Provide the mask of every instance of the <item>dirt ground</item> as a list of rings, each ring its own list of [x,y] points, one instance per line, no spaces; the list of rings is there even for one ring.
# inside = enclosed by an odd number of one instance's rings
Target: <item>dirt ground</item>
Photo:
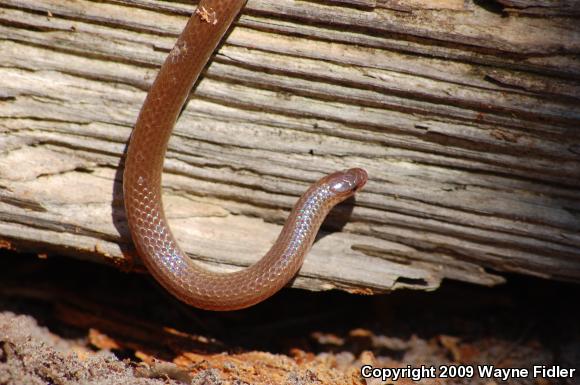
[[[174,384],[217,385],[272,384],[295,385],[465,384],[580,384],[580,286],[508,275],[508,284],[494,289],[448,282],[437,292],[396,292],[389,295],[366,297],[336,292],[314,293],[297,290],[285,290],[264,303],[245,311],[214,313],[190,308],[173,299],[144,274],[126,274],[114,268],[62,258],[41,259],[27,255],[1,253],[0,258],[0,385],[73,384]],[[549,372],[517,378],[522,369],[549,369],[555,365],[563,369],[576,369],[575,375],[549,379]],[[405,378],[363,378],[361,367],[379,369],[375,374],[394,374],[396,369],[409,369]],[[516,369],[506,381],[492,375],[480,376],[483,365]],[[412,378],[414,369],[425,367],[422,377]],[[429,378],[431,368],[436,371],[434,378]]]

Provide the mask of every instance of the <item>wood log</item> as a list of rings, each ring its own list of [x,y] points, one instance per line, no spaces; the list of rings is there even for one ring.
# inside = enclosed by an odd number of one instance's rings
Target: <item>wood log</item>
[[[403,288],[435,290],[444,278],[487,285],[504,282],[500,272],[514,272],[561,280],[580,282],[580,24],[571,15],[549,16],[506,13],[494,3],[450,0],[329,0],[323,1],[251,0],[197,86],[176,127],[167,154],[163,184],[165,210],[178,240],[191,257],[213,269],[231,271],[256,261],[273,242],[294,202],[308,184],[333,170],[364,166],[371,176],[367,187],[354,201],[335,209],[293,285],[313,290],[337,288],[359,293],[374,293]],[[0,0],[0,246],[44,254],[54,253],[128,266],[134,255],[124,216],[122,196],[122,155],[140,107],[158,69],[193,10],[194,4],[151,0]]]

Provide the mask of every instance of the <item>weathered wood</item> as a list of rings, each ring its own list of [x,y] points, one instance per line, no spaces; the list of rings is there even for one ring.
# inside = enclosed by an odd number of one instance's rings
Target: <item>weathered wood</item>
[[[434,290],[444,277],[491,286],[504,280],[486,268],[580,282],[580,25],[569,18],[508,17],[468,1],[330,1],[250,0],[237,25],[216,55],[179,120],[167,156],[164,179],[166,212],[181,244],[195,258],[218,270],[231,270],[254,262],[273,242],[289,209],[308,183],[333,170],[357,166],[369,169],[370,182],[353,207],[344,206],[335,211],[293,285],[314,290],[337,288],[368,293],[407,287]],[[148,86],[194,7],[190,4],[144,0],[0,0],[0,221],[0,246],[122,263],[133,255],[122,208],[120,159]]]

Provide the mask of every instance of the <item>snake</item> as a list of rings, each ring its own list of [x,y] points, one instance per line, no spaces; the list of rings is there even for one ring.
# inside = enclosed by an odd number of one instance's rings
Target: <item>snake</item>
[[[281,289],[296,275],[313,243],[324,219],[334,206],[352,196],[366,184],[368,177],[364,168],[353,168],[335,172],[320,179],[310,186],[293,207],[278,237],[267,253],[254,264],[234,272],[217,272],[199,265],[180,248],[168,224],[162,202],[162,174],[165,155],[173,127],[195,83],[218,45],[244,6],[246,0],[201,0],[164,62],[147,94],[132,132],[126,152],[123,176],[123,197],[129,231],[137,252],[150,274],[171,294],[187,304],[205,310],[224,311],[243,309],[263,301]]]

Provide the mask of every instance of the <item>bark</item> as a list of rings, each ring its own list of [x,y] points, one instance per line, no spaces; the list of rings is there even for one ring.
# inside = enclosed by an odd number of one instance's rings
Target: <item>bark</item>
[[[355,202],[335,209],[293,285],[314,290],[339,288],[364,294],[403,288],[436,289],[444,278],[487,285],[503,282],[502,272],[515,272],[561,280],[580,282],[580,28],[573,2],[530,13],[544,2],[506,1],[501,2],[348,0],[319,1],[251,0],[197,86],[176,127],[166,159],[164,179],[164,205],[178,241],[193,258],[217,270],[233,270],[257,260],[273,242],[290,208],[309,183],[338,168],[365,167],[371,180]],[[133,267],[134,256],[124,217],[121,187],[122,155],[140,107],[157,70],[193,9],[192,4],[146,0],[0,0],[0,246],[44,254],[55,253]]]

